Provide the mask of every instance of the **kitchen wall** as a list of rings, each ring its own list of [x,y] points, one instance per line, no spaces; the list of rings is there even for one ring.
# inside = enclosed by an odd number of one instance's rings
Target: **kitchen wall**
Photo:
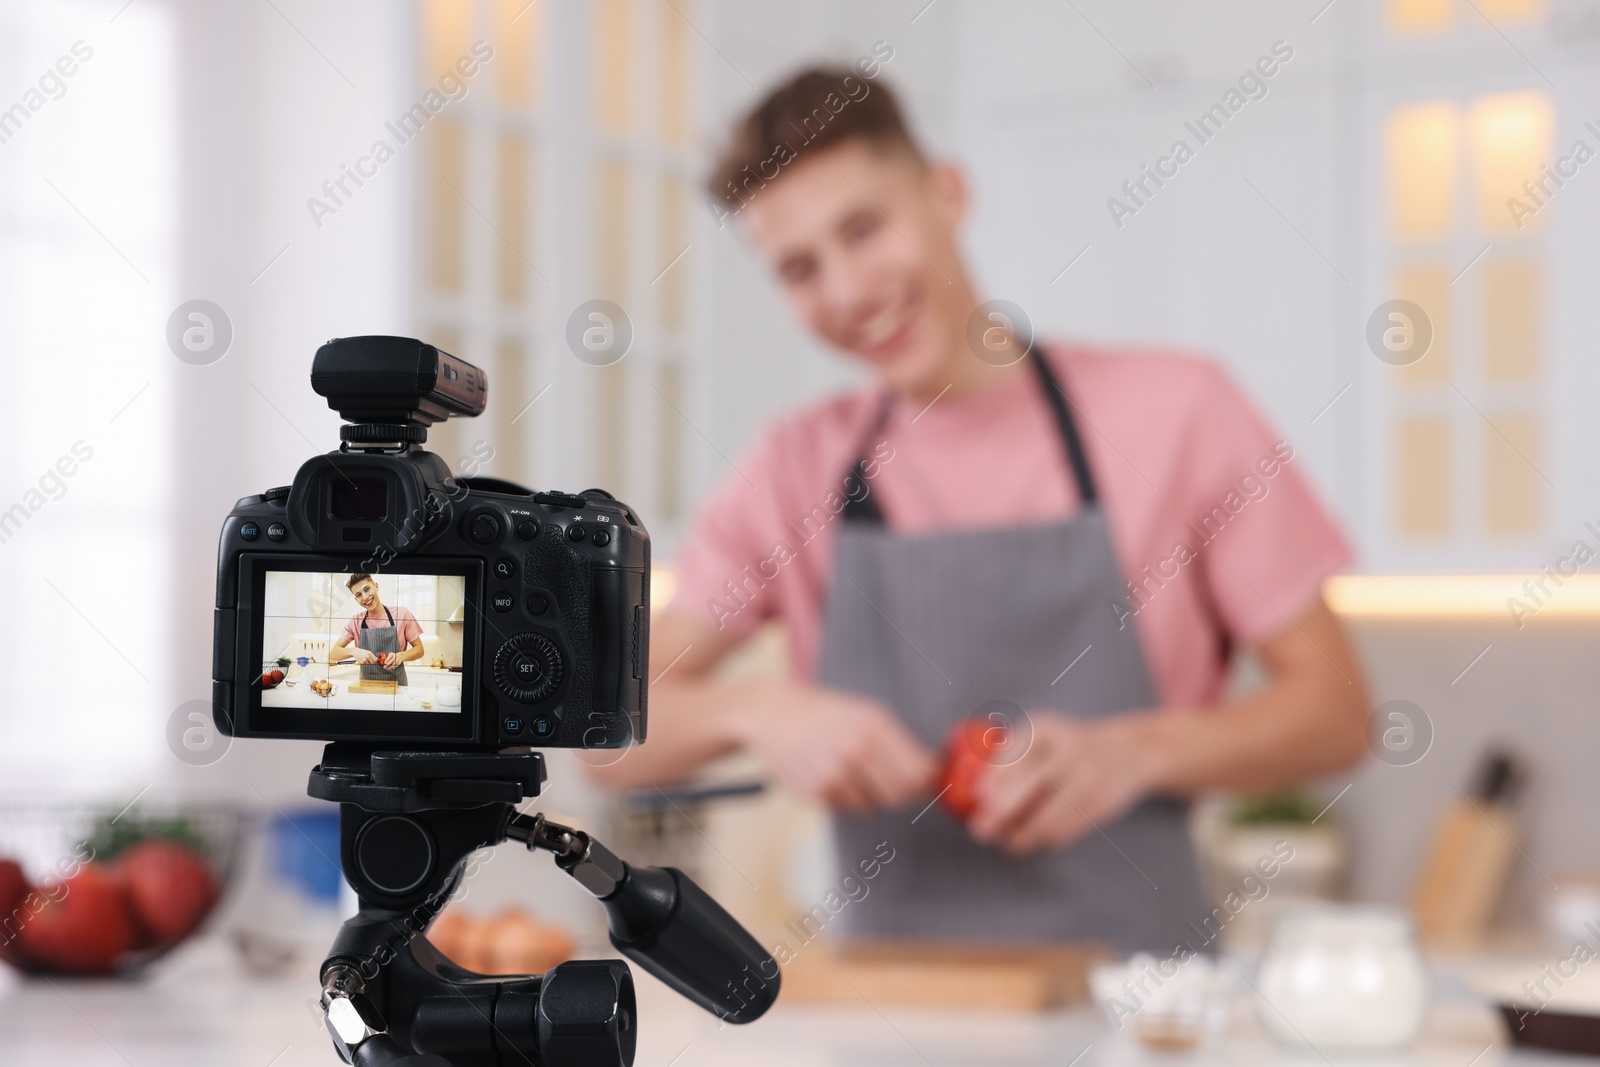
[[[1491,746],[1503,746],[1516,755],[1528,776],[1508,891],[1499,915],[1502,922],[1525,927],[1538,921],[1543,902],[1554,886],[1570,884],[1572,874],[1600,872],[1600,827],[1591,815],[1600,804],[1600,786],[1592,770],[1600,739],[1600,622],[1592,619],[1534,618],[1520,631],[1506,618],[1447,620],[1356,619],[1351,622],[1376,701],[1408,700],[1422,710],[1420,726],[1432,732],[1432,742],[1418,762],[1396,765],[1375,760],[1322,786],[1328,800],[1348,784],[1349,790],[1330,812],[1348,829],[1355,844],[1351,891],[1359,899],[1405,901],[1443,810],[1471,791],[1482,757]]]

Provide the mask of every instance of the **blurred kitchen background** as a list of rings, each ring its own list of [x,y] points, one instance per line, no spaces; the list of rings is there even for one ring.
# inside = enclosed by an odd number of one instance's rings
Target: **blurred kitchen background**
[[[0,428],[0,645],[6,657],[0,777],[6,795],[120,806],[226,796],[281,822],[315,809],[303,794],[316,743],[236,742],[211,763],[175,757],[173,725],[208,696],[216,534],[235,498],[289,481],[302,459],[336,446],[338,421],[306,380],[315,346],[340,333],[414,333],[487,368],[493,388],[486,415],[433,431],[436,452],[540,488],[610,487],[645,515],[656,543],[658,604],[671,588],[673,551],[695,507],[766,418],[850,381],[853,371],[800,335],[732,225],[721,226],[699,183],[729,118],[801,62],[893,51],[880,76],[902,94],[926,143],[966,163],[976,200],[967,243],[984,295],[1015,301],[1047,336],[1168,341],[1215,355],[1280,429],[1358,547],[1358,566],[1327,591],[1356,633],[1383,724],[1401,730],[1400,747],[1303,797],[1246,810],[1247,821],[1300,820],[1330,858],[1316,890],[1363,901],[1406,902],[1448,810],[1460,808],[1491,748],[1513,753],[1522,783],[1488,876],[1492,936],[1540,936],[1555,895],[1600,874],[1600,584],[1591,572],[1546,579],[1579,544],[1600,553],[1593,293],[1600,275],[1600,163],[1564,163],[1560,184],[1542,177],[1580,143],[1600,151],[1600,0],[1007,0],[816,0],[346,0],[9,0],[0,6],[0,348],[8,410]],[[830,887],[821,815],[785,795],[604,797],[558,752],[542,809],[610,829],[620,844],[691,868],[766,940]],[[1293,53],[1253,99],[1133,213],[1110,210],[1124,190],[1279,41]],[[505,855],[473,880],[472,907],[516,901],[589,937],[600,913],[553,867]],[[576,359],[566,340],[569,315],[594,297],[622,305],[636,334],[626,359],[604,368]],[[1368,320],[1392,298],[1425,308],[1434,334],[1429,359],[1404,368],[1374,358]],[[221,308],[229,337],[220,360],[180,360],[167,340],[175,309],[197,299]],[[772,631],[731,670],[780,671],[783,634]],[[1214,861],[1226,868],[1232,810],[1201,819]],[[482,43],[493,49],[471,77],[440,80]],[[730,764],[711,779],[734,788],[756,780],[755,767]],[[404,120],[431,89],[446,101],[423,125]],[[75,73],[42,83],[66,56]]]

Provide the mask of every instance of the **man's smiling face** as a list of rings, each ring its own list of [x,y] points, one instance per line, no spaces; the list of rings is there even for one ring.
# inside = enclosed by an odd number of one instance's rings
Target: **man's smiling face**
[[[859,139],[800,156],[774,181],[758,191],[738,214],[747,237],[774,273],[793,312],[822,340],[868,363],[898,389],[914,392],[926,389],[958,358],[969,296],[955,236],[965,210],[965,191],[960,173],[944,165],[929,165],[909,153],[876,149]]]
[[[377,584],[370,580],[363,580],[350,589],[358,604],[365,610],[371,611],[379,604]]]

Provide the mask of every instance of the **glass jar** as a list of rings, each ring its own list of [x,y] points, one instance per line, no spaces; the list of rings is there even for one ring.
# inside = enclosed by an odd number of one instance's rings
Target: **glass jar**
[[[1368,907],[1343,907],[1328,905],[1289,910],[1276,921],[1260,966],[1257,1009],[1262,1026],[1287,1047],[1366,1052],[1399,1050],[1415,1042],[1425,1022],[1429,998],[1429,979],[1410,918],[1400,910]]]

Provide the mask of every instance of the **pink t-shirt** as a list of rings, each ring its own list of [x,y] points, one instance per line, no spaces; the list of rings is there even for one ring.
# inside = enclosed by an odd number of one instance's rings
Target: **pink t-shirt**
[[[412,642],[421,637],[423,628],[409,608],[391,606],[386,609],[393,616],[399,650],[403,651],[409,648]],[[342,634],[343,638],[353,645],[359,644],[360,623],[363,615],[358,613],[348,621]],[[367,614],[367,624],[369,628],[388,627],[390,617],[381,609],[374,614]]]
[[[1310,490],[1293,447],[1279,439],[1217,365],[1176,352],[1051,345],[1044,349],[1069,398],[1109,524],[1136,626],[1163,706],[1192,707],[1216,702],[1223,690],[1229,646],[1255,644],[1278,633],[1314,603],[1323,581],[1352,558],[1340,532]],[[793,672],[804,679],[815,675],[834,542],[846,491],[845,478],[883,395],[875,383],[779,419],[749,447],[702,508],[680,553],[677,592],[668,608],[742,637],[771,617],[788,625]],[[986,392],[922,405],[899,399],[867,452],[877,450],[869,484],[891,529],[906,534],[1025,524],[1064,518],[1079,508],[1078,494],[1047,402],[1033,373],[1023,371]]]

